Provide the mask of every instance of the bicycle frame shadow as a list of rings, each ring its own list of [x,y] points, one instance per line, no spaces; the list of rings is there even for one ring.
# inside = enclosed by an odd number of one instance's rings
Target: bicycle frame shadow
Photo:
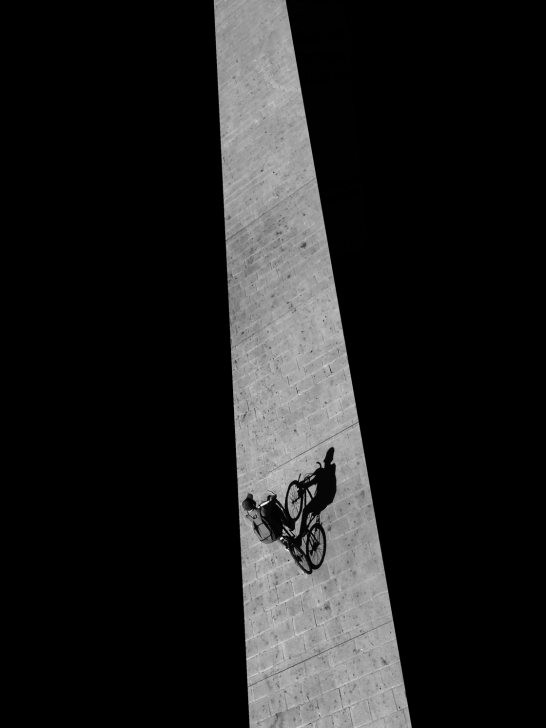
[[[295,510],[301,511],[301,520],[298,536],[294,537],[297,543],[303,544],[303,540],[306,538],[305,550],[309,561],[313,569],[319,569],[324,560],[326,549],[326,534],[320,522],[320,515],[328,505],[334,501],[337,491],[336,466],[333,462],[334,448],[330,447],[326,453],[324,460],[324,467],[319,464],[319,468],[312,473],[307,474],[301,481],[301,476],[290,484],[286,494],[285,508],[290,516],[294,518]]]

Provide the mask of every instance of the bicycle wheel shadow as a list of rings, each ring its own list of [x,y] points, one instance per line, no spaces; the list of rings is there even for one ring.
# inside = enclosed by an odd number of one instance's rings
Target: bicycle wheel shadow
[[[336,465],[333,461],[334,453],[334,447],[330,447],[326,453],[324,460],[324,467],[315,471],[314,478],[316,485],[316,489],[315,494],[311,501],[306,504],[301,515],[300,529],[297,537],[300,543],[308,532],[313,529],[316,517],[329,505],[334,501],[337,492],[336,469]],[[319,565],[314,568],[319,568],[323,561],[323,556]],[[324,553],[326,549],[326,543],[324,543]],[[325,533],[323,529],[324,538],[325,540]]]

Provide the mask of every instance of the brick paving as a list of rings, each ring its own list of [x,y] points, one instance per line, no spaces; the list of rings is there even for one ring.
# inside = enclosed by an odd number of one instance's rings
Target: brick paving
[[[215,9],[231,337],[239,503],[250,490],[260,500],[272,489],[283,503],[287,485],[301,473],[312,472],[333,445],[337,482],[336,499],[320,515],[328,538],[324,564],[310,576],[302,573],[279,543],[264,545],[258,542],[240,513],[249,708],[252,728],[357,728],[407,728],[410,722],[352,385],[286,7],[284,0],[215,0]]]

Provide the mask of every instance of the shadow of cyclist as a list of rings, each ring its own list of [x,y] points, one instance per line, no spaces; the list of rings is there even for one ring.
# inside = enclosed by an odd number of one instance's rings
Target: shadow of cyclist
[[[332,462],[334,454],[334,448],[330,447],[327,452],[324,461],[324,467],[316,470],[310,484],[317,483],[315,497],[304,507],[301,519],[300,530],[296,538],[296,544],[301,544],[302,539],[306,532],[309,519],[323,511],[327,506],[333,502],[336,494],[336,465]]]

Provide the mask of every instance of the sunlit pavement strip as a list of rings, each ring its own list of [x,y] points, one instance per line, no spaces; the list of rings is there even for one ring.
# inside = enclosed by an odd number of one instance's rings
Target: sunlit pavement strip
[[[325,561],[312,575],[303,574],[280,543],[260,544],[240,514],[249,707],[252,727],[350,728],[365,725],[383,728],[409,727],[410,723],[355,403],[287,13],[284,0],[215,0],[217,49],[235,418],[239,504],[249,491],[262,501],[271,489],[283,503],[288,484],[302,473],[313,472],[331,445],[335,448],[337,491],[334,501],[320,514],[327,538]]]

